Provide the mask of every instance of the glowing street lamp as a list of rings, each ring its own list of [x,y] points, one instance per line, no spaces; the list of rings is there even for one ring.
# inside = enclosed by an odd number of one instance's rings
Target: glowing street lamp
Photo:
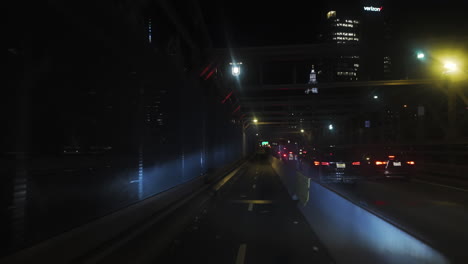
[[[302,132],[300,133],[304,133],[305,132],[304,129],[299,130]]]
[[[241,68],[242,62],[234,63],[236,62],[232,62],[230,63],[231,67],[231,71],[232,75],[236,77],[240,75],[241,73]]]
[[[417,58],[421,60],[425,58],[425,54],[421,52],[418,52],[417,54]]]
[[[257,119],[253,119],[254,124],[255,123],[258,123],[258,120]]]
[[[329,130],[333,130],[334,128],[332,124],[331,123],[328,127]]]
[[[444,67],[446,73],[452,73],[458,70],[458,65],[453,62],[447,61],[449,62],[445,62]]]

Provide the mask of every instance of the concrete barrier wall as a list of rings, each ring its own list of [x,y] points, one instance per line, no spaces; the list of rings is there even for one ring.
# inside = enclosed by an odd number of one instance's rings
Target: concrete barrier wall
[[[292,196],[304,197],[304,186],[298,188],[297,184],[301,182],[310,186],[308,192],[308,201],[299,203],[299,208],[313,229],[327,248],[337,263],[450,263],[447,259],[440,253],[412,235],[400,229],[396,225],[389,222],[352,202],[331,190],[314,181],[309,182],[302,179],[303,175],[296,173],[295,169],[287,166],[274,157],[271,162],[274,169]]]

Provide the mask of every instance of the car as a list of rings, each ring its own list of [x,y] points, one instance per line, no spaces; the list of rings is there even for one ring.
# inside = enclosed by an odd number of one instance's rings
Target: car
[[[382,151],[382,153],[375,152],[373,153],[366,153],[362,156],[361,165],[360,165],[362,173],[368,179],[375,180],[384,179],[397,179],[410,180],[414,174],[416,163],[409,155],[403,152],[386,152]]]
[[[318,180],[323,183],[356,183],[361,177],[359,168],[360,160],[353,149],[336,147],[327,147],[311,151],[310,150],[302,161],[301,167],[304,174],[310,177]]]

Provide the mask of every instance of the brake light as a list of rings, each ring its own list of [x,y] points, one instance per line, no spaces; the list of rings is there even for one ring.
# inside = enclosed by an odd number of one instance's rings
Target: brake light
[[[375,164],[378,165],[385,165],[388,163],[384,161],[376,161]]]
[[[287,157],[287,154],[283,154],[283,157]]]
[[[278,150],[278,154],[281,154],[280,150],[279,152]]]
[[[391,155],[387,157],[391,160],[392,160],[396,157],[393,155]]]
[[[321,162],[321,165],[326,166],[330,165],[330,163],[328,162]]]
[[[289,154],[293,154],[293,152],[289,152]]]
[[[352,165],[359,166],[357,165],[361,165],[359,161],[355,162],[352,162]]]
[[[411,165],[415,165],[415,162],[413,161],[407,161],[407,164]]]
[[[314,165],[317,166],[321,165],[320,164],[320,162],[318,161],[314,161]]]
[[[308,151],[303,151],[304,154],[308,153],[306,152]]]

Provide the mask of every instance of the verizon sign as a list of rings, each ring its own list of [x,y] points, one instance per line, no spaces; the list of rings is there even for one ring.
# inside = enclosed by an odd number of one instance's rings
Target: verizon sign
[[[363,7],[365,11],[374,12],[382,12],[380,11],[384,8],[382,7],[377,7],[369,6],[365,6]]]

